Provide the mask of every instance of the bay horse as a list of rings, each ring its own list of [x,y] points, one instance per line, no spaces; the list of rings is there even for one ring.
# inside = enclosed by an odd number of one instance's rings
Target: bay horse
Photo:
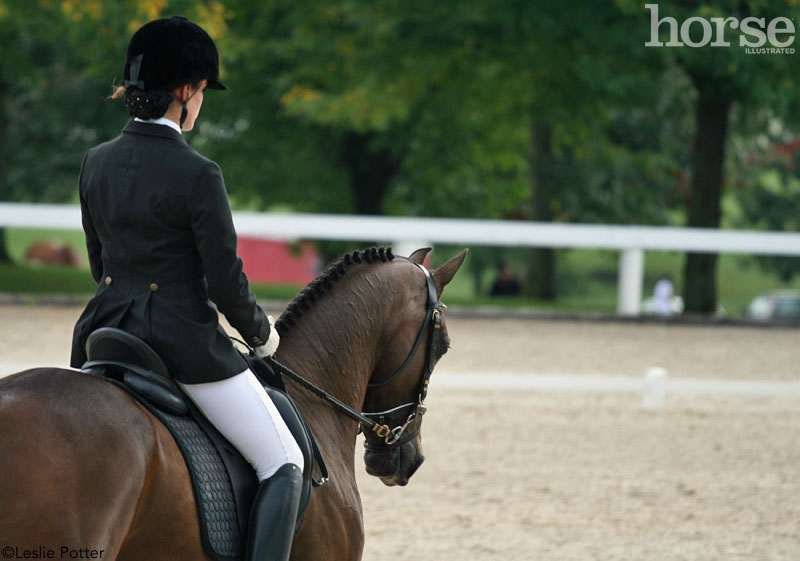
[[[73,370],[38,367],[0,380],[0,542],[4,557],[136,561],[210,560],[201,544],[194,496],[184,458],[167,429],[125,391],[99,378]],[[439,298],[463,262],[467,250],[430,272],[420,266],[429,249],[417,250],[407,259],[373,249],[349,254],[306,287],[285,310],[276,325],[282,338],[277,359],[355,410],[389,412],[404,403],[421,401],[420,384],[425,373],[450,346]],[[364,543],[362,507],[356,482],[354,460],[359,424],[288,378],[287,389],[310,425],[328,467],[330,482],[315,490],[292,548],[292,560],[360,560]],[[410,416],[403,427],[410,436],[392,447],[382,446],[382,437],[365,430],[365,463],[367,472],[389,485],[405,485],[424,460],[420,433],[422,415]],[[435,326],[429,317],[427,274],[432,277],[439,317]],[[435,342],[437,350],[434,357],[425,356]]]

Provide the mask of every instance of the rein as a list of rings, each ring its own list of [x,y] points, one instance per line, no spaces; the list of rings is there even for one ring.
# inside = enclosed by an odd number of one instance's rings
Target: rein
[[[441,314],[446,308],[438,299],[432,275],[425,267],[410,260],[422,270],[426,278],[427,294],[426,316],[411,350],[405,360],[395,372],[381,381],[368,383],[368,388],[380,387],[393,380],[403,372],[416,354],[428,330],[428,343],[424,368],[420,384],[417,401],[404,404],[382,412],[359,412],[309,381],[273,357],[267,357],[263,359],[279,373],[287,376],[332,405],[346,415],[359,423],[361,430],[374,432],[378,437],[384,439],[382,444],[364,443],[368,450],[387,447],[391,448],[399,446],[411,440],[419,433],[419,429],[404,436],[407,428],[418,416],[422,416],[427,410],[424,401],[427,395],[429,381],[435,364],[440,339],[439,334],[441,327]],[[391,428],[389,425],[396,417],[410,409],[403,423]]]
[[[262,359],[278,373],[286,376],[295,381],[319,397],[335,406],[338,409],[348,416],[362,424],[366,425],[376,432],[384,428],[388,431],[388,427],[378,427],[378,424],[368,418],[330,394],[307,380],[287,366],[281,363],[273,357],[266,357]]]

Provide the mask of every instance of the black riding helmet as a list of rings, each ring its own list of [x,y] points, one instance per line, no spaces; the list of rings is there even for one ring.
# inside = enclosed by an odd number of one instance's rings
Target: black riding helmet
[[[133,35],[128,46],[123,74],[123,85],[127,88],[137,88],[143,91],[161,90],[168,91],[183,84],[207,80],[207,89],[227,90],[226,86],[219,81],[219,56],[214,41],[201,27],[182,16],[154,20],[144,25]]]

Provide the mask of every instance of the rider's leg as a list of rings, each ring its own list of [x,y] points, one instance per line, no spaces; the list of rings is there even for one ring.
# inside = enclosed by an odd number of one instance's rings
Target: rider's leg
[[[299,447],[272,401],[253,373],[249,369],[237,375],[220,381],[200,384],[182,385],[185,391],[209,420],[240,452],[256,470],[259,482],[269,478],[284,464],[292,463],[303,469],[303,458]]]
[[[253,466],[257,473],[260,482],[253,505],[248,536],[247,561],[266,560],[284,561],[288,558],[294,533],[302,485],[303,458],[300,449],[269,396],[249,369],[237,375],[221,381],[202,384],[182,385],[185,391],[204,414]]]

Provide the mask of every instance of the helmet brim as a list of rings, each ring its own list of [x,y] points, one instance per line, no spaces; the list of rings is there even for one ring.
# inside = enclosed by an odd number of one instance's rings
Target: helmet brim
[[[206,89],[223,90],[228,90],[227,86],[218,80],[208,80],[207,82]]]

